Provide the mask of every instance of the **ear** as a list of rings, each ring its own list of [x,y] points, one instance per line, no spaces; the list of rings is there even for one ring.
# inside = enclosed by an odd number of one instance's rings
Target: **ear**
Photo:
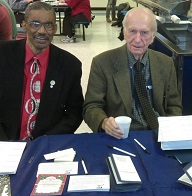
[[[152,44],[156,35],[156,32],[153,32],[152,36],[152,40],[151,40],[150,44]]]

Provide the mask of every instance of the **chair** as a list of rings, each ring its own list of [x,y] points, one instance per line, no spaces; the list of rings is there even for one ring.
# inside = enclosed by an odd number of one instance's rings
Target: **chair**
[[[85,28],[88,28],[89,24],[91,23],[92,26],[92,22],[95,18],[95,15],[92,14],[90,21],[90,22],[81,21],[79,22],[74,23],[80,26],[81,25],[82,25],[83,33],[83,39],[85,42]]]
[[[77,22],[74,24],[81,25],[82,25],[83,33],[83,39],[85,42],[85,28],[89,28],[88,27],[90,23],[91,22],[85,22],[81,21],[83,22]]]

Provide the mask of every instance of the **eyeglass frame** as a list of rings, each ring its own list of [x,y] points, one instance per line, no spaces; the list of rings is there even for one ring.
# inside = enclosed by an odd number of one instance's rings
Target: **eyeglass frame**
[[[29,24],[30,27],[35,30],[39,30],[42,26],[44,27],[46,31],[53,31],[56,25],[56,24],[51,23],[53,22],[43,23],[42,23],[38,21],[31,21],[26,23]],[[48,26],[49,24],[50,26],[51,27]],[[36,25],[38,26],[35,26]]]

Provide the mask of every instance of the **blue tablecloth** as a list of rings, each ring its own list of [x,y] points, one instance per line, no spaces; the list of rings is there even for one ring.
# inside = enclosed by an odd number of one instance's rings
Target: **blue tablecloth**
[[[109,174],[106,162],[109,153],[124,154],[113,149],[111,149],[106,145],[112,145],[135,154],[138,157],[132,157],[132,160],[139,174],[142,181],[142,188],[135,192],[129,192],[130,196],[184,196],[192,196],[192,189],[189,188],[176,182],[177,180],[183,173],[182,167],[176,159],[168,158],[164,155],[164,152],[160,149],[160,145],[157,141],[156,135],[151,131],[130,131],[129,137],[126,139],[118,140],[103,133],[91,133],[59,135],[44,136],[40,137],[33,141],[29,141],[25,150],[18,168],[17,174],[11,176],[11,188],[13,196],[29,196],[35,183],[38,164],[42,162],[46,162],[43,155],[49,153],[70,148],[73,148],[77,153],[74,161],[80,161],[81,156],[84,158],[89,174]],[[69,177],[68,176],[64,190],[63,195],[126,195],[129,193],[96,192],[86,193],[68,193],[67,190]],[[138,139],[152,154],[148,154],[134,142],[134,138]],[[81,163],[79,162],[78,174],[85,174]],[[30,157],[34,157],[33,161],[29,164]]]

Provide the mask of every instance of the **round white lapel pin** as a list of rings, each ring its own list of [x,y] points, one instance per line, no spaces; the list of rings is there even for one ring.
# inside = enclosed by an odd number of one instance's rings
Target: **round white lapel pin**
[[[52,80],[50,82],[50,88],[53,88],[55,84],[55,82],[56,81]]]

